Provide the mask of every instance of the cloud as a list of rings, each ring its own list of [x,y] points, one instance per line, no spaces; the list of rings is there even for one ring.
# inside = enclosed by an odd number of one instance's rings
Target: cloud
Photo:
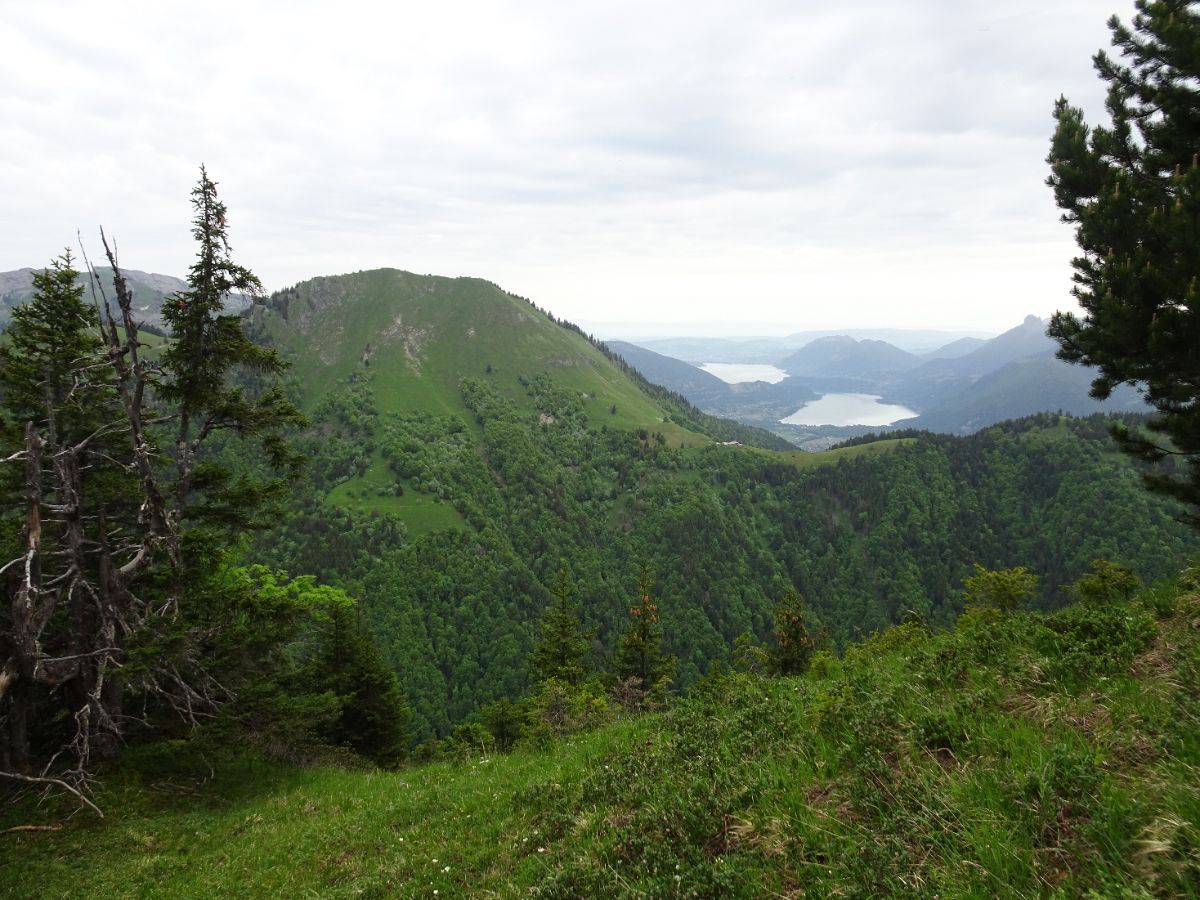
[[[0,270],[44,263],[82,227],[87,235],[100,223],[120,238],[127,265],[181,273],[191,257],[187,196],[201,160],[223,186],[239,258],[275,287],[316,275],[380,266],[488,277],[568,317],[591,320],[755,319],[803,327],[861,324],[997,328],[1068,303],[1070,239],[1043,184],[1052,100],[1064,91],[1096,118],[1102,94],[1088,60],[1107,41],[1104,10],[1091,0],[1009,4],[867,1],[839,6],[807,3],[449,3],[421,8],[407,5],[223,2],[187,8],[166,4],[27,4],[5,9],[13,38],[0,60],[0,115],[8,139],[0,146],[0,192],[6,198]]]

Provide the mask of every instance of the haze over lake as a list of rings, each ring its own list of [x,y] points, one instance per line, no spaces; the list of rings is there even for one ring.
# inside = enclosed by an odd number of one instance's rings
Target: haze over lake
[[[795,413],[781,420],[782,424],[847,426],[854,425],[877,426],[889,425],[903,419],[915,417],[918,413],[902,405],[881,403],[878,395],[854,393],[830,393],[806,404]]]
[[[732,363],[706,363],[700,368],[728,383],[733,384],[760,381],[774,384],[784,380],[787,376],[786,372],[772,365]]]

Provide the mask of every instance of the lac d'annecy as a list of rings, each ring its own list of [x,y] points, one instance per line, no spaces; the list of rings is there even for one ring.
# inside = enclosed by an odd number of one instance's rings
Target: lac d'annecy
[[[728,383],[734,384],[761,381],[773,384],[780,382],[787,377],[787,373],[773,365],[734,363],[707,363],[700,367],[704,370]]]
[[[882,403],[878,395],[855,393],[830,393],[806,404],[795,413],[781,420],[783,424],[815,426],[819,425],[848,426],[854,425],[873,426],[890,425],[898,421],[917,416],[917,412],[901,405]]]

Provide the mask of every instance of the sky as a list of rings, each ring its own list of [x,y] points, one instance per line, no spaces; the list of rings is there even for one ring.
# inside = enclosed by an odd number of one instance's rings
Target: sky
[[[94,258],[99,225],[117,239],[124,267],[182,276],[192,259],[189,195],[202,161],[221,188],[236,260],[256,272],[270,291],[311,277],[389,266],[425,274],[482,276],[596,332],[767,334],[817,328],[886,326],[1000,332],[1030,315],[1068,308],[1073,238],[1044,183],[1053,102],[1061,93],[1100,121],[1104,95],[1090,58],[1108,44],[1107,17],[1131,18],[1132,0],[915,0],[684,2],[339,2],[73,3],[0,0],[0,271],[45,264],[81,233]]]

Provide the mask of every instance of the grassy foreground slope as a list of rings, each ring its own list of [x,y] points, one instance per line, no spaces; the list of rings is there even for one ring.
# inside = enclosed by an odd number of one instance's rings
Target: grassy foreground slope
[[[1052,615],[975,610],[948,632],[931,632],[916,623],[891,628],[837,660],[821,653],[803,679],[713,678],[666,714],[637,719],[551,746],[390,773],[287,769],[246,761],[211,772],[205,763],[165,749],[116,774],[98,798],[110,817],[102,823],[81,814],[64,820],[67,804],[9,809],[0,825],[62,822],[58,830],[0,834],[0,890],[8,896],[443,896],[831,896],[870,897],[1195,896],[1200,886],[1200,581],[1194,572],[1179,587],[1150,589],[1131,601],[1074,605]]]

